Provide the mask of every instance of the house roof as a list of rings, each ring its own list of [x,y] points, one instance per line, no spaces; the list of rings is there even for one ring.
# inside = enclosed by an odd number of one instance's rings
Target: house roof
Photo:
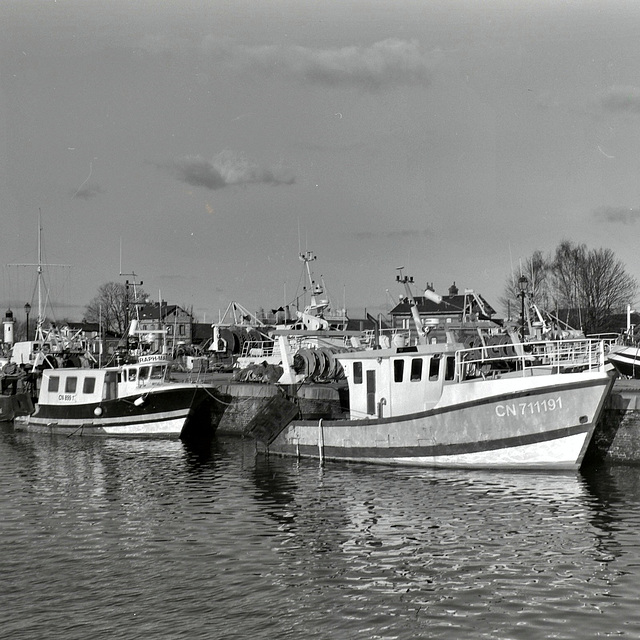
[[[423,296],[414,296],[419,314],[432,316],[458,314],[463,312],[465,304],[465,294],[455,294],[442,296],[442,302],[438,303]],[[411,306],[408,299],[405,298],[389,312],[392,315],[411,315]],[[481,295],[475,294],[482,304],[487,314],[491,316],[497,313],[486,300]],[[481,311],[473,297],[471,300],[474,310]]]
[[[177,305],[171,305],[163,302],[161,305],[156,302],[148,302],[139,306],[138,312],[141,320],[158,320],[160,311],[162,319],[181,311],[182,313],[187,313]]]

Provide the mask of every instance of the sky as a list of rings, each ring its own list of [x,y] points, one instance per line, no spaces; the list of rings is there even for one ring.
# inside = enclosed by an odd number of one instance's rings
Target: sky
[[[314,252],[313,272],[336,308],[345,306],[352,317],[388,311],[404,292],[396,281],[397,267],[414,278],[416,295],[430,282],[443,295],[452,283],[481,293],[497,310],[508,279],[535,250],[550,254],[562,240],[612,249],[633,276],[640,279],[640,252],[636,251],[640,219],[640,3],[634,1],[486,0],[3,0],[0,4],[0,246],[2,261],[0,306],[13,307],[19,320],[25,300],[34,304],[39,220],[47,281],[46,296],[54,315],[78,320],[102,283],[137,278],[151,297],[192,309],[199,322],[216,321],[233,300],[252,311],[276,308],[301,296],[302,252]]]

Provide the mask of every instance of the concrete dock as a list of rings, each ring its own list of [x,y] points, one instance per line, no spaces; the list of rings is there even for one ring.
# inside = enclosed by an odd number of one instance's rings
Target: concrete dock
[[[640,380],[630,379],[617,379],[614,384],[613,390],[607,401],[600,421],[597,427],[590,447],[585,458],[585,464],[591,464],[599,462],[633,464],[640,464]]]

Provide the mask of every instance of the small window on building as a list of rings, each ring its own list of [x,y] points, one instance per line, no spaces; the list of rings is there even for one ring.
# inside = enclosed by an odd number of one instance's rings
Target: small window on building
[[[173,333],[173,325],[168,325],[167,324],[166,329],[168,335],[172,335]]]
[[[185,325],[182,324],[178,326],[178,331],[180,336],[184,336],[185,334]]]
[[[439,355],[436,355],[431,358],[429,368],[429,381],[437,381],[439,377],[439,372],[441,359]]]
[[[423,358],[414,358],[411,362],[411,370],[410,381],[420,381],[422,377]]]
[[[96,377],[86,377],[83,382],[83,394],[93,394],[95,390]]]
[[[59,388],[59,377],[57,376],[51,376],[50,378],[49,376],[48,387],[48,392],[52,392],[53,393],[58,392]]]
[[[65,385],[65,393],[69,393],[72,394],[76,392],[77,386],[77,377],[73,376],[71,376],[66,378]]]
[[[353,362],[353,372],[354,384],[363,384],[363,371],[362,362]]]
[[[400,359],[393,360],[394,370],[394,382],[399,383],[403,381],[404,360]]]
[[[453,380],[455,376],[455,356],[447,356],[446,361],[445,380]]]

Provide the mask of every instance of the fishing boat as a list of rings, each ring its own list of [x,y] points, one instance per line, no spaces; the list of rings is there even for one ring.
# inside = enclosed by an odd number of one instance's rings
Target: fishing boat
[[[640,348],[636,343],[632,343],[621,338],[619,338],[609,346],[608,359],[621,376],[637,379],[640,378]]]
[[[467,348],[463,342],[430,342],[415,313],[419,339],[417,344],[336,354],[348,383],[349,405],[345,416],[334,419],[302,420],[280,407],[255,420],[252,428],[267,453],[345,461],[435,467],[553,469],[575,469],[580,466],[615,378],[606,365],[603,341],[584,339],[513,343],[501,352],[482,347]],[[295,371],[286,371],[286,360],[282,382],[295,383]],[[278,415],[288,415],[286,420],[278,420]]]
[[[96,368],[58,368],[44,370],[35,412],[28,417],[15,421],[15,429],[85,436],[158,436],[187,438],[191,436],[208,436],[213,434],[226,406],[222,394],[211,385],[187,381],[181,382],[170,380],[171,363],[163,356],[140,356],[137,362],[114,367]]]
[[[608,335],[608,360],[610,363],[622,377],[640,379],[640,342],[638,334],[636,332],[636,325],[632,323],[632,310],[630,305],[627,305],[626,316],[626,328],[621,330],[616,334]]]

